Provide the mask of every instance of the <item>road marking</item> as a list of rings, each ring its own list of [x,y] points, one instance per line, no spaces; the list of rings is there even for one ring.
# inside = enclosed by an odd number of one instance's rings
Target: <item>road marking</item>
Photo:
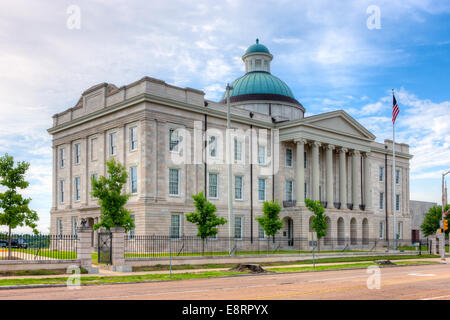
[[[427,274],[415,273],[411,273],[407,275],[411,276],[415,276],[428,277],[433,277],[437,275],[433,274]]]
[[[423,300],[435,300],[445,298],[449,298],[450,296],[450,295],[445,295],[447,296],[443,296],[428,298],[420,299]]]

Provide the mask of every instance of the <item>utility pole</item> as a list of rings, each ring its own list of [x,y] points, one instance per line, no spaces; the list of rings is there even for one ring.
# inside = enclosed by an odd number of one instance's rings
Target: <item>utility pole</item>
[[[441,260],[444,261],[445,261],[445,230],[444,226],[445,214],[444,216],[445,208],[445,204],[446,206],[445,200],[446,202],[445,195],[445,188],[444,183],[445,185],[445,178],[444,180],[445,175],[449,174],[450,172],[450,170],[442,174],[442,217],[441,215],[442,220],[441,231],[442,229],[441,240]]]
[[[226,139],[227,147],[226,147],[228,170],[228,213],[229,235],[229,255],[231,255],[233,251],[232,244],[232,239],[234,235],[233,228],[234,223],[233,222],[233,209],[232,186],[232,162],[231,153],[232,155],[231,148],[231,121],[230,92],[233,88],[228,83],[226,87],[227,107],[227,130]]]

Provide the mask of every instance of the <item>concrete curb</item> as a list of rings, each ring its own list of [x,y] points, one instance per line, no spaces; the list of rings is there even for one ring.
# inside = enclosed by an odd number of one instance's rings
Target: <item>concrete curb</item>
[[[227,275],[214,277],[215,278],[241,277],[244,276],[259,276],[279,274],[292,274],[299,273],[322,272],[334,271],[357,270],[365,269],[368,267],[355,267],[353,268],[344,268],[323,270],[309,271],[301,271],[279,272],[271,272],[269,271],[265,273],[253,273],[233,275]],[[211,279],[212,277],[207,277],[203,278],[182,279],[166,280],[160,280],[138,281],[119,282],[103,283],[81,283],[80,286],[90,286],[113,285],[128,284],[151,283],[155,283],[171,281],[181,281],[192,280],[207,279]],[[0,286],[0,290],[28,289],[43,288],[49,288],[66,287],[68,284],[35,284],[33,285],[22,285]],[[416,266],[424,266],[428,264],[409,264],[407,265],[398,265],[378,266],[381,268],[388,268]],[[430,265],[435,265],[441,263],[430,263]]]

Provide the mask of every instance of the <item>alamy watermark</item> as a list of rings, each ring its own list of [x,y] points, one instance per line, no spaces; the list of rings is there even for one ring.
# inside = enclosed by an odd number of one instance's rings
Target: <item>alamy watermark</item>
[[[380,267],[376,266],[369,266],[366,271],[366,273],[371,274],[366,281],[367,287],[370,290],[377,289],[381,289],[381,271]]]
[[[203,125],[201,121],[195,121],[193,131],[182,127],[170,129],[169,136],[169,156],[171,163],[175,165],[194,164],[202,164],[206,162],[209,165],[246,165],[251,164],[259,166],[261,175],[269,175],[276,174],[279,169],[279,163],[280,141],[278,129],[256,129],[254,128],[245,130],[241,129],[227,129],[223,130],[215,128],[211,128],[203,132]]]
[[[81,29],[81,10],[79,6],[77,5],[71,5],[67,8],[66,12],[68,15],[68,17],[66,21],[66,26],[69,30],[73,30],[77,29],[77,30]]]
[[[80,267],[79,267],[75,265],[70,265],[67,269],[67,273],[70,274],[70,275],[67,280],[66,285],[67,283],[67,288],[70,290],[76,289],[80,289],[81,285],[80,286],[81,275],[80,277],[81,272]]]
[[[366,13],[370,15],[367,20],[366,23],[368,29],[370,30],[377,29],[381,29],[381,11],[379,6],[373,5],[371,5],[367,8]]]

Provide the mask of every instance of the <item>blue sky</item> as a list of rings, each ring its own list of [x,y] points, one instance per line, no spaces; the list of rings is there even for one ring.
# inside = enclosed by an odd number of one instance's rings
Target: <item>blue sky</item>
[[[440,174],[450,166],[450,3],[446,1],[410,0],[398,1],[200,1],[125,1],[109,0],[31,1],[15,0],[0,3],[0,154],[7,152],[19,160],[30,161],[31,167],[28,177],[31,185],[26,194],[33,198],[32,206],[41,216],[40,230],[48,231],[51,200],[51,139],[45,130],[51,126],[51,116],[73,106],[84,90],[97,83],[108,82],[121,86],[147,76],[158,78],[175,85],[205,90],[208,99],[218,100],[226,84],[241,75],[244,70],[241,57],[246,48],[258,38],[273,53],[272,73],[286,82],[310,115],[343,108],[376,135],[379,142],[391,138],[391,88],[395,88],[400,108],[397,141],[408,143],[414,157],[411,162],[411,200],[440,201]],[[80,29],[67,29],[68,7],[75,4],[80,10]],[[366,23],[370,15],[366,11],[373,4],[380,9],[380,29],[368,29]]]

